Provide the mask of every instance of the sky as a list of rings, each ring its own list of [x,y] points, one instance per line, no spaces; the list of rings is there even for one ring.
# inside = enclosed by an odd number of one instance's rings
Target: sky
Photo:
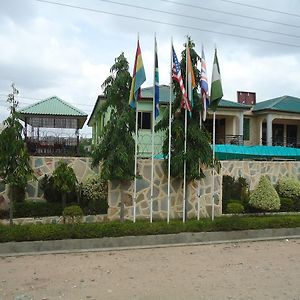
[[[56,95],[90,115],[98,95],[102,93],[101,85],[108,75],[115,58],[124,52],[129,62],[131,74],[133,66],[138,33],[142,52],[147,80],[143,87],[151,86],[153,82],[153,57],[154,33],[157,35],[160,84],[169,84],[170,54],[171,36],[178,57],[188,34],[195,43],[195,49],[200,55],[202,44],[204,47],[210,84],[214,50],[217,46],[224,95],[224,99],[236,101],[238,91],[256,92],[257,102],[284,95],[300,97],[300,0],[273,1],[269,0],[202,0],[130,0],[48,0],[57,4],[34,0],[0,0],[0,122],[7,118],[9,113],[6,101],[13,81],[19,91],[18,100],[21,108],[46,98]],[[91,135],[91,129],[85,125],[81,134],[87,137]]]

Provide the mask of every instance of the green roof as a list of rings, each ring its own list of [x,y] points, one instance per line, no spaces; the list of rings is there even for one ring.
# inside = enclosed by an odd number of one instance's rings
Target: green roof
[[[240,109],[244,109],[246,110],[251,108],[251,106],[250,106],[236,102],[231,101],[223,99],[222,98],[219,104],[219,107],[225,108]],[[159,98],[160,103],[167,103],[169,102],[170,92],[170,87],[167,85],[160,85],[159,88]],[[150,87],[144,88],[143,88],[141,92],[141,95],[142,99],[147,99],[152,100],[153,96],[153,86]]]
[[[56,116],[87,117],[87,114],[83,112],[71,105],[59,98],[55,96],[48,98],[39,102],[35,103],[24,108],[19,110],[20,115],[31,115]]]
[[[240,103],[227,100],[223,99],[221,99],[219,103],[218,107],[227,108],[239,109],[243,109],[246,110],[251,108],[251,106]]]
[[[291,96],[284,96],[276,98],[275,98],[260,102],[256,104],[253,108],[253,112],[256,112],[264,110],[282,111],[285,112],[300,113],[300,98],[293,97]]]

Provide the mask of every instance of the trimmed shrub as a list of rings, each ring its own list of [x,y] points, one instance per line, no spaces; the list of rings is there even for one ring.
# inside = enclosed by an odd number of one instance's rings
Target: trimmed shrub
[[[283,177],[279,179],[279,180],[276,187],[278,194],[282,197],[286,198],[290,198],[295,199],[300,198],[300,181],[294,178],[290,177]]]
[[[266,176],[262,176],[260,179],[258,184],[256,188],[251,192],[250,197],[249,204],[253,207],[259,209],[263,211],[275,211],[280,209],[280,199],[276,191],[271,182]]]
[[[281,206],[280,207],[280,211],[285,212],[295,211],[295,205],[294,200],[290,198],[286,198],[280,197],[280,202]]]
[[[26,202],[18,203],[14,203],[14,216],[15,218],[36,217],[57,216],[63,215],[62,214],[62,206],[60,203],[56,203],[38,202],[24,201]]]
[[[81,221],[83,216],[83,212],[80,206],[76,205],[73,205],[65,207],[63,213],[64,223],[70,223],[74,224],[82,222]]]
[[[227,213],[233,214],[237,214],[244,213],[244,207],[241,203],[237,202],[232,202],[228,203],[228,204],[226,209]]]
[[[107,197],[108,189],[107,185],[107,181],[103,180],[100,175],[96,175],[89,177],[86,181],[81,184],[80,189],[81,187],[80,206],[82,207],[85,214],[106,214],[108,208]]]

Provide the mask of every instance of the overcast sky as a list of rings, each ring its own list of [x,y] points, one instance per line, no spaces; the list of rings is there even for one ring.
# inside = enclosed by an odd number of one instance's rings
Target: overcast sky
[[[112,1],[90,0],[56,0],[56,2],[105,12],[134,17],[129,18],[50,4],[32,0],[0,0],[0,122],[8,116],[6,96],[11,90],[10,86],[13,81],[19,91],[20,108],[37,101],[55,95],[76,106],[90,115],[98,94],[102,93],[101,84],[109,74],[109,70],[115,58],[123,51],[130,64],[131,72],[135,54],[137,33],[139,32],[141,48],[147,77],[147,81],[144,86],[150,86],[153,81],[153,35],[157,33],[160,75],[160,84],[169,84],[170,37],[173,36],[174,45],[178,55],[182,52],[186,34],[191,36],[196,45],[196,51],[201,52],[201,44],[204,45],[210,83],[214,46],[217,46],[225,99],[236,101],[236,90],[257,92],[257,101],[264,100],[284,95],[300,96],[300,0],[273,1],[269,0],[230,0],[172,0],[168,1],[158,0],[118,0]],[[237,1],[242,3],[285,12],[285,14],[261,9],[238,5]],[[91,131],[85,126],[83,133],[90,135]],[[129,7],[129,5],[141,6],[147,9]],[[182,26],[176,27],[161,23],[170,23]],[[137,19],[135,17],[153,20],[154,22]],[[264,42],[258,40],[274,41],[279,44]],[[237,26],[217,23],[215,21],[233,24]],[[171,13],[185,15],[190,17],[178,16]],[[164,11],[170,14],[155,11],[150,9]],[[253,30],[242,26],[258,29]]]

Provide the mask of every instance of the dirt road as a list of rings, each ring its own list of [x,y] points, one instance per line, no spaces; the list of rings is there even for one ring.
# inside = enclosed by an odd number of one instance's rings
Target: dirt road
[[[167,299],[300,299],[300,240],[278,241],[228,244],[194,246],[139,250],[70,254],[57,254],[0,258],[0,299],[36,300],[57,299]]]

